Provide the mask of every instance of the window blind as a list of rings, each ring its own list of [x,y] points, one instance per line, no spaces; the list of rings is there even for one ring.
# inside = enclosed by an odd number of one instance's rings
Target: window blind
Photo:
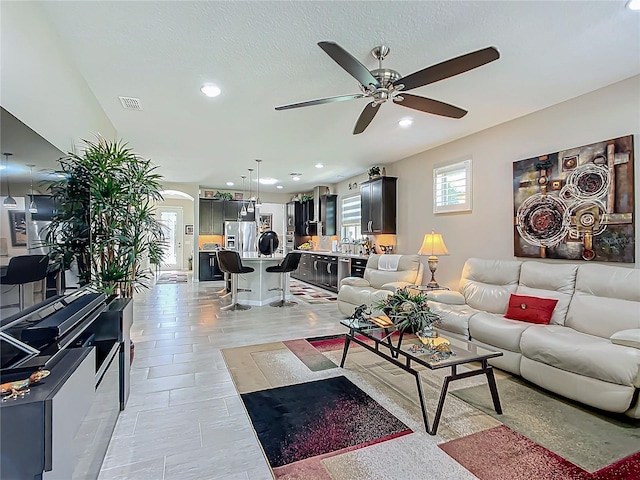
[[[434,212],[438,213],[467,210],[471,210],[471,159],[458,163],[434,169]]]
[[[361,219],[361,212],[360,195],[353,196],[342,199],[342,226],[360,225]]]

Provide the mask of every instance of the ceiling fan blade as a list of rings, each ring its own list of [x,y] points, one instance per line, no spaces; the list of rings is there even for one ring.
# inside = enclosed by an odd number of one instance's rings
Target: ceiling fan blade
[[[354,128],[353,134],[356,135],[362,133],[366,129],[373,119],[377,113],[380,108],[378,104],[372,103],[366,106],[360,115],[358,119]]]
[[[403,99],[402,101],[398,100],[398,97],[394,98],[394,103],[403,106],[424,112],[437,115],[459,119],[466,115],[468,112],[452,105],[435,100],[427,98],[406,93],[402,93],[401,96]]]
[[[302,107],[317,105],[336,102],[350,100],[355,99],[362,98],[366,95],[360,94],[355,94],[351,95],[347,95],[331,97],[297,103],[281,106],[275,107],[275,110],[285,110]]]
[[[322,41],[317,44],[337,63],[361,84],[366,87],[371,84],[377,87],[381,86],[376,79],[365,66],[343,48],[334,42]]]
[[[493,47],[488,47],[483,49],[454,58],[418,71],[393,82],[394,87],[401,84],[405,86],[402,91],[405,91],[426,85],[457,75],[476,68],[496,60],[500,57],[498,50]]]

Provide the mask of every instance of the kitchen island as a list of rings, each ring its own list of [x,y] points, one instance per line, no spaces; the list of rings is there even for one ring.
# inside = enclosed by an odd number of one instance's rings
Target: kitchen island
[[[254,272],[238,275],[238,289],[250,289],[250,292],[238,291],[238,303],[253,306],[263,306],[281,299],[281,292],[278,290],[269,290],[273,288],[280,288],[281,274],[266,272],[266,267],[275,266],[281,263],[285,258],[282,254],[278,254],[271,256],[259,256],[258,253],[244,253],[242,256],[242,262],[244,266],[254,268]],[[289,276],[285,275],[285,298],[291,299],[289,288]]]

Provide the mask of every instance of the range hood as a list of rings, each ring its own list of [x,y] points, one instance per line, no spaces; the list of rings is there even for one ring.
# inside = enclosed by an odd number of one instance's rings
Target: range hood
[[[323,220],[320,217],[320,197],[323,195],[330,195],[330,188],[327,186],[315,186],[313,190],[314,218],[309,222],[314,223],[319,223]]]

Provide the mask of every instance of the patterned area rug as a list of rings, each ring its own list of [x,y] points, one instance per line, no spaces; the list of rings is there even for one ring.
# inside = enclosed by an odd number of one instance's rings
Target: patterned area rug
[[[187,283],[188,279],[187,278],[187,274],[177,273],[162,273],[156,282],[156,284],[170,284]]]
[[[627,417],[602,414],[542,390],[520,379],[510,378],[497,381],[504,412],[500,416],[492,409],[490,396],[487,389],[479,386],[456,390],[451,393],[540,445],[588,471],[595,471],[637,452],[640,448],[640,423]]]
[[[290,283],[290,293],[295,296],[295,298],[311,304],[328,303],[334,303],[338,300],[336,294],[292,279]]]
[[[340,452],[377,443],[411,433],[409,428],[364,392],[343,376],[244,394],[241,396],[269,463],[277,474],[277,468],[313,457],[333,452]]]
[[[516,480],[598,480],[621,479],[631,480],[640,478],[640,453],[629,456],[614,464],[592,473],[583,469],[506,426],[506,424],[439,445],[440,448],[474,474],[481,480],[501,480],[505,479]]]

